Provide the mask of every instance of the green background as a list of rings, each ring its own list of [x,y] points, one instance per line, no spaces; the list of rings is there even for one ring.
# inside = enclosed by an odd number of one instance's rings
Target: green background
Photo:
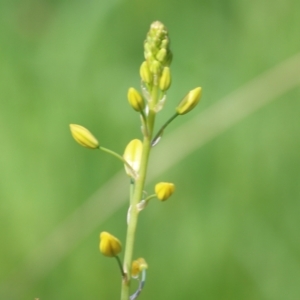
[[[199,85],[203,87],[203,97],[199,106],[189,114],[174,120],[164,135],[171,133],[227,95],[261,74],[299,52],[300,2],[296,0],[240,1],[236,0],[216,1],[169,1],[22,0],[0,0],[0,287],[0,300],[116,299],[120,293],[120,276],[115,261],[102,256],[98,251],[99,233],[108,230],[125,243],[127,206],[125,202],[106,218],[102,218],[103,208],[111,205],[109,196],[98,199],[102,206],[93,211],[100,219],[84,235],[79,232],[89,224],[89,214],[80,214],[80,207],[90,200],[90,196],[124,167],[117,161],[105,154],[84,149],[75,144],[70,135],[68,123],[85,125],[98,137],[102,145],[122,153],[130,139],[141,137],[139,118],[127,103],[126,94],[130,86],[139,87],[139,67],[143,59],[143,41],[152,21],[161,20],[169,29],[174,57],[171,70],[173,79],[166,106],[157,119],[159,125],[172,114],[177,103],[186,92]],[[150,194],[156,181],[170,181],[176,183],[176,193],[164,204],[154,200],[140,216],[134,257],[144,257],[149,265],[146,286],[139,299],[218,299],[293,300],[300,299],[300,100],[300,86],[288,91],[269,104],[245,118],[146,184]],[[59,232],[66,219],[78,208],[79,214],[70,229],[73,235],[65,234],[41,248],[54,231]],[[127,196],[127,177],[123,175],[123,184],[111,189]],[[168,160],[176,150],[175,143],[164,159]],[[164,138],[154,151],[159,153]],[[156,160],[151,160],[151,168],[155,170]],[[78,239],[73,245],[71,239],[78,234]],[[264,88],[271,90],[275,87],[271,85]]]

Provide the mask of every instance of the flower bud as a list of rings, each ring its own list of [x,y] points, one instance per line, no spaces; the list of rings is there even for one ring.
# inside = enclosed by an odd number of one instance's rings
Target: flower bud
[[[146,37],[144,44],[144,56],[148,63],[149,63],[149,67],[152,74],[159,75],[161,72],[163,67],[169,65],[171,61],[170,41],[168,36],[168,32],[165,25],[158,21],[154,21],[151,25]]]
[[[183,99],[176,108],[177,113],[180,115],[186,114],[187,113],[195,107],[199,101],[202,94],[202,89],[201,87],[197,87],[189,92]]]
[[[130,105],[131,105],[133,109],[139,112],[140,112],[144,109],[145,105],[143,97],[141,95],[137,90],[133,88],[129,88],[127,96],[128,96],[128,100]]]
[[[131,274],[133,278],[137,278],[140,272],[148,268],[148,266],[144,258],[138,258],[138,259],[133,261],[132,263]]]
[[[150,70],[153,74],[158,75],[161,71],[162,65],[159,61],[155,60],[154,60],[150,62]]]
[[[164,67],[162,73],[162,74],[159,81],[159,86],[160,90],[164,91],[168,90],[171,84],[171,75],[170,68],[168,67]]]
[[[159,200],[164,201],[168,199],[173,193],[175,189],[175,185],[173,183],[161,182],[155,185],[155,190],[156,196]]]
[[[144,61],[141,66],[140,69],[140,74],[142,81],[148,84],[150,84],[152,81],[152,75],[150,71],[149,66],[147,61]]]
[[[167,55],[167,50],[165,48],[161,48],[156,55],[156,59],[161,62],[164,62]]]
[[[107,232],[101,232],[100,235],[100,241],[99,248],[101,253],[106,256],[110,257],[114,257],[118,255],[121,251],[122,246],[120,241],[115,237],[109,233]]]
[[[123,157],[128,163],[132,168],[134,171],[138,172],[139,170],[141,161],[143,144],[142,143],[139,139],[135,139],[131,141],[130,141],[126,147],[124,152]],[[134,177],[130,169],[125,165],[125,170],[127,174],[131,177]]]
[[[70,124],[69,126],[70,126],[71,133],[76,142],[85,147],[91,149],[95,149],[99,148],[99,143],[98,141],[89,130],[82,126],[74,124]]]
[[[161,47],[167,49],[168,49],[169,43],[169,39],[163,39],[161,42]]]

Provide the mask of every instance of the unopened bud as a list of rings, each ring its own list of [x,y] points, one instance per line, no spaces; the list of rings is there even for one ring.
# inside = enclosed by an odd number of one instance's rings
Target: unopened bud
[[[160,90],[164,91],[168,90],[171,84],[171,75],[170,68],[168,67],[164,67],[162,73],[162,74],[159,81],[159,86]]]
[[[141,66],[140,69],[140,74],[142,81],[148,84],[150,84],[152,81],[152,75],[150,71],[149,66],[147,61],[144,61]]]
[[[154,60],[150,62],[150,70],[153,74],[158,75],[161,71],[162,66],[160,62],[156,60]]]
[[[126,147],[124,152],[123,157],[132,168],[134,171],[138,172],[140,167],[142,152],[143,145],[141,141],[137,139],[133,139],[135,140],[130,141]],[[131,177],[134,177],[131,171],[125,163],[125,170],[127,174]]]
[[[80,144],[80,145],[90,149],[95,149],[99,148],[99,143],[98,141],[89,130],[82,126],[75,124],[70,124],[70,127],[71,133],[76,142]]]
[[[165,38],[167,39],[162,40],[161,43],[161,47],[167,49],[169,45],[169,39]]]
[[[107,232],[101,232],[100,235],[100,241],[99,248],[101,253],[106,256],[110,257],[114,257],[120,253],[122,248],[121,242],[114,236]]]
[[[144,109],[145,105],[144,100],[140,93],[135,89],[133,88],[129,88],[127,96],[128,98],[129,104],[131,105],[133,109],[139,112],[140,112]]]
[[[175,185],[173,183],[161,182],[155,185],[155,190],[156,196],[159,200],[164,201],[168,199],[173,193],[175,189]]]
[[[167,55],[167,50],[165,48],[161,48],[156,55],[156,59],[161,62],[165,62],[164,61]]]
[[[180,115],[186,114],[196,106],[200,99],[202,94],[202,89],[201,87],[197,87],[189,92],[183,99],[176,108],[177,113]]]

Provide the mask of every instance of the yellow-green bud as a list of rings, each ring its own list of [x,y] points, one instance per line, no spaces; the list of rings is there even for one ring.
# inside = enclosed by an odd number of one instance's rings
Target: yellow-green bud
[[[140,69],[140,74],[142,81],[148,84],[150,84],[152,81],[152,75],[150,71],[149,66],[147,61],[144,61],[141,66]]]
[[[200,99],[202,94],[202,89],[201,87],[197,87],[189,92],[183,99],[176,108],[177,113],[180,115],[186,114],[196,106]]]
[[[127,96],[128,96],[128,100],[130,105],[131,105],[133,109],[139,112],[140,112],[144,109],[145,105],[143,97],[141,95],[137,90],[133,88],[129,88]]]
[[[121,251],[122,247],[121,242],[114,236],[107,232],[101,232],[100,235],[100,240],[99,249],[102,254],[109,257],[114,257],[118,255]]]
[[[164,91],[168,90],[171,84],[171,75],[170,68],[168,67],[164,67],[162,73],[162,74],[159,81],[159,86],[160,90]]]
[[[90,149],[95,149],[99,148],[99,143],[98,141],[89,130],[82,126],[74,124],[70,124],[69,126],[70,126],[71,133],[76,142],[80,144],[80,145]]]
[[[134,171],[138,172],[140,167],[141,159],[142,155],[142,151],[143,145],[141,141],[137,139],[133,139],[135,140],[130,141],[126,147],[124,152],[123,157],[128,163],[132,168]],[[125,165],[125,170],[127,174],[131,177],[134,177],[130,169]]]
[[[159,200],[164,201],[168,199],[173,193],[175,189],[175,185],[173,183],[161,182],[155,185],[155,190],[156,196]]]
[[[150,62],[150,71],[154,74],[159,74],[161,71],[162,66],[160,62],[156,60],[154,60]]]
[[[161,47],[167,49],[167,48],[169,45],[169,39],[165,39],[161,41]]]
[[[161,62],[165,62],[164,61],[167,55],[167,50],[165,48],[161,48],[156,55],[156,59]]]
[[[132,263],[131,274],[133,278],[136,278],[139,274],[142,271],[148,268],[147,262],[146,262],[144,258],[138,258],[138,259],[133,261]]]

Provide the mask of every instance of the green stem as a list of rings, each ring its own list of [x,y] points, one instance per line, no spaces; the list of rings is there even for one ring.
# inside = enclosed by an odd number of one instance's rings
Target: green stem
[[[147,202],[148,202],[152,199],[157,197],[156,194],[153,194],[149,196],[144,200]]]
[[[123,278],[122,283],[121,300],[129,300],[129,291],[131,275],[131,268],[134,245],[136,228],[137,227],[138,217],[139,212],[137,208],[137,205],[142,198],[146,176],[149,157],[151,146],[151,139],[154,125],[155,117],[155,113],[154,108],[158,98],[158,91],[157,87],[153,87],[151,95],[152,99],[149,105],[149,113],[147,117],[147,123],[148,135],[145,135],[143,141],[143,147],[141,160],[139,173],[137,178],[135,182],[134,190],[131,201],[130,200],[131,205],[130,216],[127,229],[126,244],[125,249],[124,262],[124,266],[123,268],[126,274],[125,278]]]
[[[134,183],[133,179],[130,179],[130,184],[129,193],[130,201],[129,202],[131,206],[131,202],[133,197],[134,187]]]
[[[130,171],[131,175],[136,179],[137,175],[136,172],[131,166],[122,156],[115,152],[109,149],[105,148],[101,146],[100,145],[99,150],[101,150],[115,157],[121,161],[127,166]]]
[[[152,146],[156,145],[157,141],[162,135],[164,130],[178,115],[177,111],[171,118],[167,120],[167,121],[160,129],[153,139],[151,143]]]
[[[142,123],[143,129],[142,131],[145,136],[149,136],[148,130],[147,119],[147,118],[144,111],[141,111]]]
[[[121,272],[123,279],[125,276],[125,275],[122,265],[120,258],[117,256],[115,256],[116,259]]]

